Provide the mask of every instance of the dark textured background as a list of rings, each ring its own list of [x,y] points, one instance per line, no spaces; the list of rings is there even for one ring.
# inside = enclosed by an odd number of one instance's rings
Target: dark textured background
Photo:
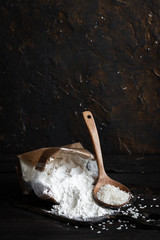
[[[86,109],[91,110],[95,117],[101,140],[103,153],[160,153],[160,44],[160,1],[152,0],[61,0],[54,1],[48,0],[30,1],[24,0],[0,0],[0,69],[1,73],[0,88],[0,152],[14,153],[28,151],[32,149],[47,146],[56,146],[79,141],[83,143],[85,147],[91,149],[89,134],[82,118],[81,112]]]

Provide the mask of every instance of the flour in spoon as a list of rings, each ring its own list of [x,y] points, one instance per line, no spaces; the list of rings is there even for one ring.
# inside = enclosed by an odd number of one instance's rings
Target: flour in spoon
[[[47,186],[43,190],[50,194],[50,196],[54,197],[59,204],[60,205],[53,205],[51,211],[53,213],[59,214],[72,219],[82,219],[84,220],[88,218],[98,217],[113,213],[113,210],[103,208],[97,205],[94,200],[92,194],[93,188],[93,184],[95,180],[95,174],[93,170],[93,165],[97,163],[90,160],[90,167],[92,168],[92,172],[87,169],[87,165],[88,161],[83,159],[79,157],[72,159],[65,157],[66,158],[60,161],[55,159],[51,163],[46,166],[46,170],[37,175],[34,181],[36,187],[38,183],[39,184]]]
[[[129,200],[130,194],[122,190],[118,187],[112,186],[114,185],[107,184],[103,186],[102,186],[97,193],[97,195],[98,199],[107,204],[112,205],[120,205],[125,203]]]

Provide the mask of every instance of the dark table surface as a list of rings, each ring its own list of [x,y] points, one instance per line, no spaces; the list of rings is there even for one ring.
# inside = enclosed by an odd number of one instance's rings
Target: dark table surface
[[[0,239],[28,239],[32,240],[49,239],[113,239],[160,239],[160,230],[151,229],[144,229],[140,227],[133,227],[131,223],[127,223],[121,230],[118,230],[120,223],[117,218],[111,225],[109,221],[105,223],[105,229],[102,229],[102,225],[95,224],[93,231],[89,226],[82,226],[74,227],[78,224],[71,224],[63,223],[59,221],[14,206],[12,200],[12,196],[16,193],[19,188],[19,184],[15,169],[17,160],[16,156],[10,155],[0,155],[1,166],[0,171],[0,184],[1,188],[0,209]],[[146,207],[141,211],[156,213],[160,213],[160,156],[156,155],[139,156],[139,155],[134,156],[126,155],[110,155],[105,157],[106,167],[107,174],[126,185],[141,197],[135,203]]]

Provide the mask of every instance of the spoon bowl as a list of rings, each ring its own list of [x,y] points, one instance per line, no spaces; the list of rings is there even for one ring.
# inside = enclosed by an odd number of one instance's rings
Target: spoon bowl
[[[96,157],[96,159],[98,167],[98,180],[94,188],[93,193],[94,199],[101,205],[105,207],[113,208],[117,208],[123,206],[129,202],[131,198],[131,194],[129,189],[125,186],[119,182],[116,181],[112,179],[106,174],[103,163],[102,153],[101,149],[100,142],[96,126],[92,113],[89,111],[84,111],[83,113],[83,117],[84,119],[90,134],[94,149]],[[99,199],[98,198],[97,194],[101,187],[107,185],[105,184],[109,184],[120,189],[121,190],[126,191],[124,192],[129,193],[129,197],[127,201],[126,201],[122,204],[114,205],[108,204],[104,202]]]
[[[131,195],[129,189],[125,186],[119,182],[112,179],[108,176],[107,175],[103,178],[98,178],[98,180],[93,190],[93,196],[96,202],[97,201],[100,205],[111,208],[116,208],[121,207],[128,203],[130,201],[131,197]],[[129,195],[128,201],[123,203],[124,204],[114,205],[108,204],[104,202],[99,199],[98,200],[97,194],[101,187],[107,185],[105,184],[109,184],[118,188],[121,190],[126,192],[130,194]]]

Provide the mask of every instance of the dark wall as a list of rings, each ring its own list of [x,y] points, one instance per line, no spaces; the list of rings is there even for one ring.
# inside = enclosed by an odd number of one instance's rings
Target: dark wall
[[[28,151],[32,149],[47,146],[57,146],[79,141],[83,143],[87,148],[91,149],[90,139],[81,112],[86,109],[91,110],[95,117],[99,132],[104,153],[118,153],[122,152],[135,153],[160,153],[160,39],[160,1],[150,0],[61,0],[54,1],[42,0],[36,1],[18,0],[11,1],[1,0],[0,5],[0,48],[1,52],[0,59],[1,78],[0,83],[0,151],[12,153]]]

